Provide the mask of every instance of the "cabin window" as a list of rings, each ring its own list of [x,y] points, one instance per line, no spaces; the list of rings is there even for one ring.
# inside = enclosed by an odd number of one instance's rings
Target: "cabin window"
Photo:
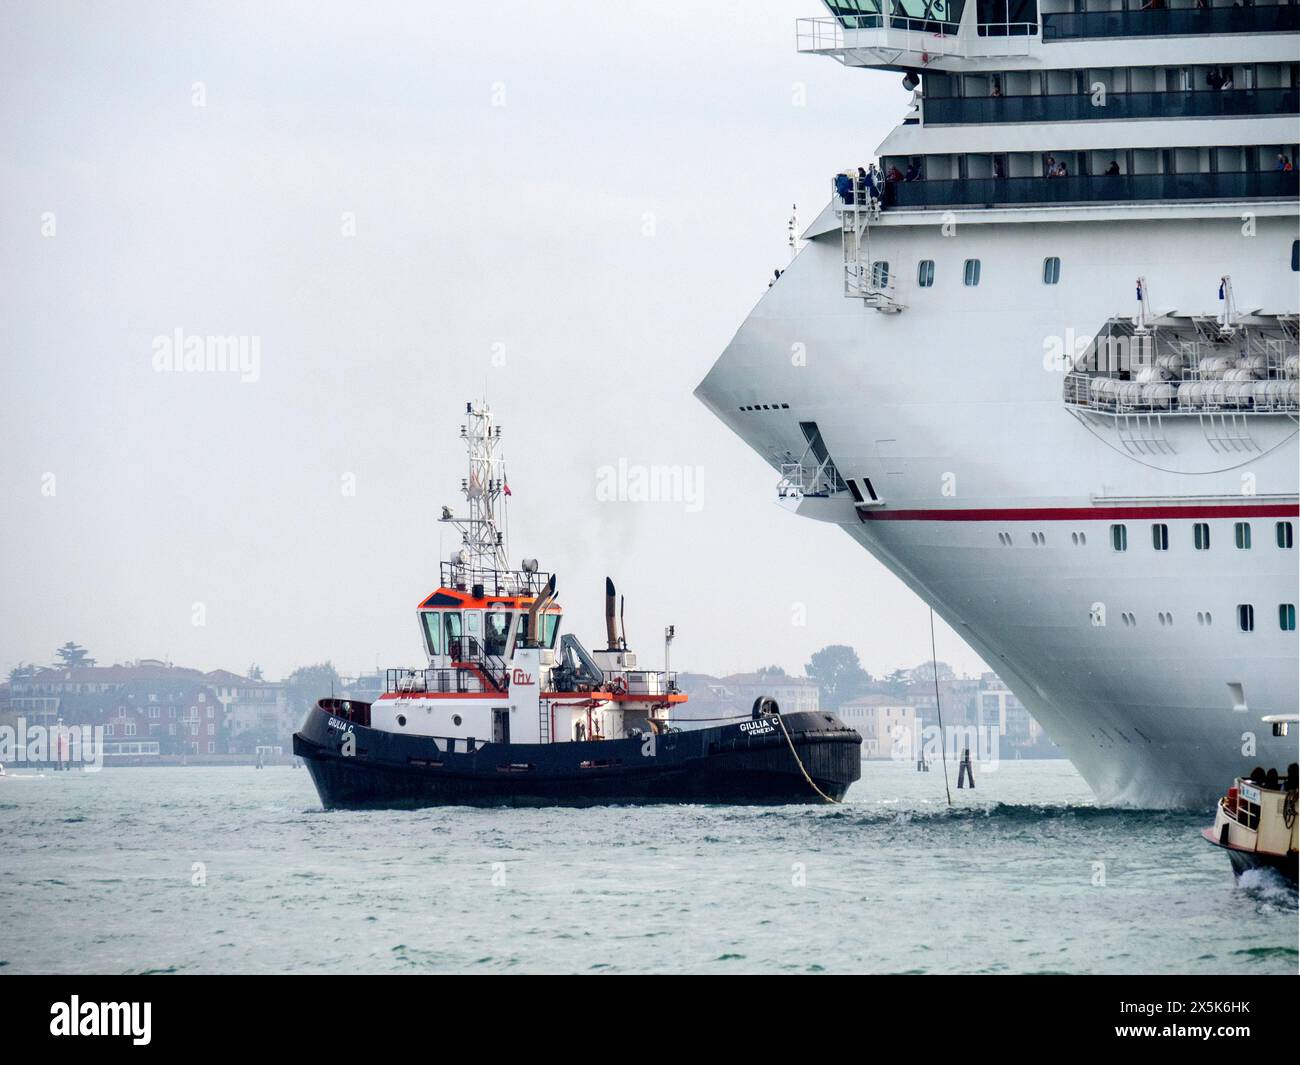
[[[1237,608],[1239,629],[1244,632],[1250,632],[1254,631],[1254,612],[1253,605],[1247,604],[1240,604]]]
[[[1251,525],[1247,522],[1237,522],[1235,525],[1235,536],[1236,548],[1246,550],[1251,549]]]
[[[1207,523],[1195,523],[1193,527],[1194,535],[1194,545],[1196,550],[1204,551],[1209,549],[1210,545],[1210,530]]]
[[[490,655],[504,656],[506,652],[507,638],[510,622],[510,613],[505,611],[489,611],[486,616],[486,620],[484,640],[486,653]]]
[[[1278,547],[1284,549],[1291,549],[1293,546],[1293,527],[1292,523],[1288,521],[1276,523],[1276,539]]]
[[[933,260],[926,259],[919,262],[918,267],[917,282],[919,287],[932,287],[934,280],[934,271],[935,265]]]
[[[454,657],[458,656],[461,650],[461,614],[457,611],[449,611],[444,614],[444,632],[446,653]]]
[[[1113,549],[1116,551],[1127,551],[1127,529],[1126,525],[1120,524],[1111,525],[1111,536]]]
[[[1152,525],[1152,532],[1153,546],[1155,550],[1160,551],[1168,550],[1168,528],[1167,524],[1161,523],[1156,523]]]
[[[541,646],[548,648],[554,647],[560,616],[559,614],[543,614],[541,620]],[[529,638],[529,616],[521,613],[516,647],[526,644]]]
[[[1059,282],[1060,272],[1060,258],[1053,256],[1045,259],[1043,265],[1043,283],[1046,285],[1055,285]]]
[[[1294,272],[1300,272],[1300,240],[1294,240],[1291,249],[1291,270]]]
[[[1296,608],[1295,604],[1279,604],[1279,626],[1284,631],[1295,631],[1296,627]]]
[[[441,655],[441,612],[434,612],[422,612],[421,617],[423,623],[428,654],[432,656]]]
[[[980,279],[980,260],[976,259],[967,259],[964,264],[964,285],[968,287],[975,287],[979,285]]]
[[[890,265],[888,261],[878,261],[872,264],[872,285],[876,288],[888,288],[890,272]]]

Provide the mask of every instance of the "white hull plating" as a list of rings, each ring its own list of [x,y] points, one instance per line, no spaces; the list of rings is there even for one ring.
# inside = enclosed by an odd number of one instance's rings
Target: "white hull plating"
[[[800,507],[842,526],[929,603],[995,668],[1073,761],[1103,802],[1157,806],[1205,803],[1252,765],[1285,765],[1296,759],[1295,743],[1258,730],[1260,715],[1296,711],[1297,635],[1280,627],[1278,605],[1297,603],[1297,550],[1277,547],[1275,523],[1296,520],[1297,424],[1290,414],[1252,415],[1247,436],[1230,441],[1199,417],[1163,419],[1159,448],[1123,440],[1108,419],[1080,417],[1063,403],[1061,363],[1049,353],[1097,333],[1110,318],[1136,313],[1135,279],[1145,276],[1154,312],[1216,316],[1219,278],[1230,275],[1241,310],[1297,314],[1297,279],[1289,264],[1297,227],[1294,204],[955,212],[947,235],[940,212],[889,212],[871,231],[871,259],[889,261],[902,313],[884,315],[844,296],[839,224],[825,226],[761,300],[696,393],[775,469],[799,459],[807,444],[799,422],[815,422],[841,476],[870,479],[882,505],[859,510],[844,492]],[[1060,257],[1060,283],[1043,284],[1043,261]],[[1210,550],[1194,547],[1193,522],[1210,526]],[[1154,550],[1151,525],[1167,524],[1169,550]],[[1254,606],[1254,632],[1238,629],[1239,604]],[[1251,548],[1236,547],[1234,524],[1251,522]],[[980,259],[979,286],[963,284],[966,259]],[[916,284],[920,260],[934,260],[933,286]],[[1109,527],[1127,525],[1127,551],[1113,549]]]

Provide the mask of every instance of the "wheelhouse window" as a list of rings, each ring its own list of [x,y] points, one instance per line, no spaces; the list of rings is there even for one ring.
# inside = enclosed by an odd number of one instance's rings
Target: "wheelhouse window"
[[[1111,525],[1111,534],[1112,546],[1115,551],[1127,551],[1127,529],[1126,525],[1120,524]]]
[[[1195,523],[1193,527],[1195,549],[1202,551],[1209,550],[1210,544],[1210,529],[1208,523]]]
[[[486,653],[490,655],[502,656],[506,654],[507,640],[511,616],[508,611],[489,611],[486,615],[484,641]]]
[[[1163,523],[1156,523],[1152,525],[1152,534],[1153,546],[1156,551],[1163,551],[1168,550],[1169,543],[1168,530],[1168,525]]]
[[[976,9],[977,32],[979,36],[1021,36],[1036,35],[1038,30],[1038,17],[1037,0],[977,0]]]
[[[1236,522],[1234,528],[1236,548],[1248,551],[1251,547],[1251,525],[1247,522]]]
[[[444,632],[446,653],[455,657],[460,650],[462,632],[461,623],[461,613],[457,611],[449,611],[444,614]]]
[[[441,611],[421,612],[421,618],[424,630],[427,653],[432,656],[441,655]]]
[[[1045,259],[1043,266],[1043,283],[1046,285],[1054,285],[1058,284],[1060,276],[1060,258],[1053,256]]]
[[[1295,604],[1280,604],[1278,609],[1279,611],[1279,625],[1282,631],[1296,631],[1296,608]]]
[[[541,636],[540,645],[546,648],[554,648],[560,618],[559,614],[548,613],[541,616]],[[529,617],[526,613],[520,615],[516,646],[520,646],[528,642],[529,636]]]
[[[980,279],[980,270],[981,264],[979,259],[967,259],[964,263],[964,285],[968,287],[975,287],[979,285]]]
[[[1249,604],[1239,604],[1237,609],[1239,629],[1244,632],[1253,632],[1255,623],[1253,605]]]
[[[1287,520],[1276,524],[1276,541],[1279,548],[1286,549],[1290,549],[1294,547],[1293,532],[1293,524]]]
[[[933,260],[926,259],[919,262],[918,267],[917,282],[919,287],[932,287],[934,280],[934,269],[935,265]]]

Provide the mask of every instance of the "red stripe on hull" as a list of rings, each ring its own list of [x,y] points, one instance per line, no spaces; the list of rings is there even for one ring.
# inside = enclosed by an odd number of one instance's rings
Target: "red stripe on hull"
[[[887,510],[859,511],[860,521],[949,521],[954,522],[1083,521],[1130,520],[1149,518],[1231,518],[1300,517],[1300,504],[1213,504],[1208,505],[1118,506],[1102,506],[1063,508],[941,509],[923,510]]]

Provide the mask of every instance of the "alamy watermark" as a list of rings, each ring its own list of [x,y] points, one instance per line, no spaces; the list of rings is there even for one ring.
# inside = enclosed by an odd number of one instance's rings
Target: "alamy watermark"
[[[253,383],[260,379],[260,337],[255,335],[187,335],[179,325],[169,334],[161,334],[154,337],[152,343],[152,365],[155,372],[220,373],[238,374],[241,383]]]
[[[25,718],[19,717],[16,725],[0,725],[0,764],[19,764],[23,763],[81,765],[88,771],[97,771],[103,767],[104,749],[104,730],[103,726],[29,725]]]
[[[681,503],[687,513],[698,513],[703,507],[703,488],[704,470],[702,466],[658,465],[633,464],[620,457],[616,465],[603,465],[596,469],[596,498],[598,502]]]

